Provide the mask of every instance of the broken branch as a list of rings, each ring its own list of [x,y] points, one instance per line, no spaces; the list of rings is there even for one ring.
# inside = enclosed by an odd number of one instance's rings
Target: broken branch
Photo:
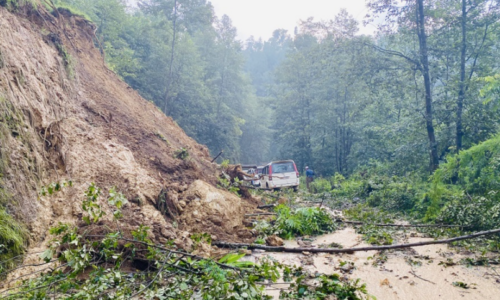
[[[253,214],[247,214],[243,215],[246,217],[259,216],[273,216],[278,214],[275,213],[257,213]]]
[[[223,150],[221,150],[219,154],[211,161],[211,163],[215,162],[223,153]]]
[[[436,283],[426,279],[418,275],[412,270],[412,271],[409,272],[409,273],[422,280],[433,284],[435,285]]]

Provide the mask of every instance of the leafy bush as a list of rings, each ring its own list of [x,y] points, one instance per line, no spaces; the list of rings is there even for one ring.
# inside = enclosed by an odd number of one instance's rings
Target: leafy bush
[[[441,165],[431,177],[432,184],[424,200],[428,202],[425,220],[434,220],[441,222],[471,226],[475,229],[489,229],[500,226],[500,219],[498,215],[500,200],[498,192],[500,188],[500,135],[454,155],[447,157],[447,162]]]
[[[335,223],[332,218],[324,209],[313,207],[299,208],[293,211],[286,205],[280,205],[276,208],[277,218],[274,225],[274,228],[279,235],[284,238],[290,239],[295,236],[314,235],[322,234],[334,231],[335,229]]]
[[[342,180],[338,175],[333,178],[335,187],[331,192],[332,196],[336,198],[342,198],[349,200],[360,198],[366,201],[370,206],[383,208],[384,210],[396,212],[399,211],[407,211],[413,209],[420,201],[425,193],[428,184],[424,183],[419,179],[413,180],[396,176],[382,176],[374,174],[370,175],[363,175],[357,174],[346,180]]]
[[[484,196],[470,196],[463,194],[455,197],[452,201],[448,202],[440,212],[436,219],[437,222],[444,223],[449,223],[467,226],[466,230],[486,230],[500,227],[500,202],[496,200],[497,192],[493,191]]]
[[[368,195],[370,191],[369,185],[367,181],[355,175],[353,175],[349,180],[339,181],[334,179],[334,188],[331,192],[332,196],[336,198],[342,198],[350,200],[356,198],[360,198],[365,199]]]
[[[330,181],[326,179],[322,178],[317,178],[311,183],[310,184],[311,192],[316,193],[322,193],[329,192],[333,189],[332,188]]]
[[[364,225],[357,229],[356,232],[363,235],[363,239],[370,244],[375,245],[391,245],[393,242],[392,233],[388,230],[377,226],[371,225]]]
[[[439,169],[432,175],[431,181],[446,184],[452,184],[460,186],[463,190],[472,195],[485,195],[490,191],[495,191],[500,190],[500,135],[461,152],[457,155],[447,157],[447,162],[441,165]]]
[[[360,300],[370,298],[367,294],[366,285],[364,284],[360,284],[360,279],[344,282],[337,273],[331,275],[321,275],[319,278],[319,286],[312,286],[300,280],[298,283],[293,285],[294,291],[282,291],[280,294],[280,299],[337,299]],[[328,297],[328,295],[335,295],[335,298]]]

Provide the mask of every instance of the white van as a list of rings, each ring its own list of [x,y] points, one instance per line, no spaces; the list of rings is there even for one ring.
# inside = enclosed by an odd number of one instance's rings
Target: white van
[[[293,160],[286,160],[284,161],[274,161],[268,164],[263,168],[261,176],[261,188],[266,189],[272,189],[277,190],[284,187],[292,187],[296,191],[298,190],[299,182],[299,173],[295,164]]]

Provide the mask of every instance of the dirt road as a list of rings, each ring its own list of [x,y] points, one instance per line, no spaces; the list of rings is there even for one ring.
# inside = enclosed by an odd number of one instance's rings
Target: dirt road
[[[255,253],[249,259],[256,262],[261,258],[268,255],[281,262],[291,265],[301,265],[313,274],[316,272],[328,274],[335,273],[342,274],[351,279],[360,278],[362,282],[366,283],[369,294],[383,300],[452,299],[500,299],[500,267],[469,267],[462,265],[451,266],[447,267],[440,263],[451,259],[456,262],[463,258],[473,257],[473,253],[458,253],[444,245],[431,245],[384,253],[388,260],[384,263],[376,259],[378,255],[375,251],[359,252],[352,254],[335,255],[331,254],[314,254],[309,255],[289,253]],[[312,245],[329,244],[333,242],[339,243],[345,248],[357,246],[370,246],[363,242],[360,235],[355,233],[354,228],[346,228],[335,233],[316,237]],[[268,293],[278,299],[279,289],[287,285],[277,285],[270,288]],[[416,242],[430,240],[427,238],[407,236],[407,242]],[[468,285],[469,289],[453,286],[453,282],[461,282]],[[298,247],[297,241],[286,241],[285,246],[290,247]]]

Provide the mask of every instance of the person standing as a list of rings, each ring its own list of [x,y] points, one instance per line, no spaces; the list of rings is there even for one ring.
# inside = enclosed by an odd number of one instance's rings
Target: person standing
[[[314,180],[314,176],[315,174],[313,170],[309,169],[309,167],[307,166],[305,167],[306,171],[306,185],[309,192],[310,192],[310,183]]]

